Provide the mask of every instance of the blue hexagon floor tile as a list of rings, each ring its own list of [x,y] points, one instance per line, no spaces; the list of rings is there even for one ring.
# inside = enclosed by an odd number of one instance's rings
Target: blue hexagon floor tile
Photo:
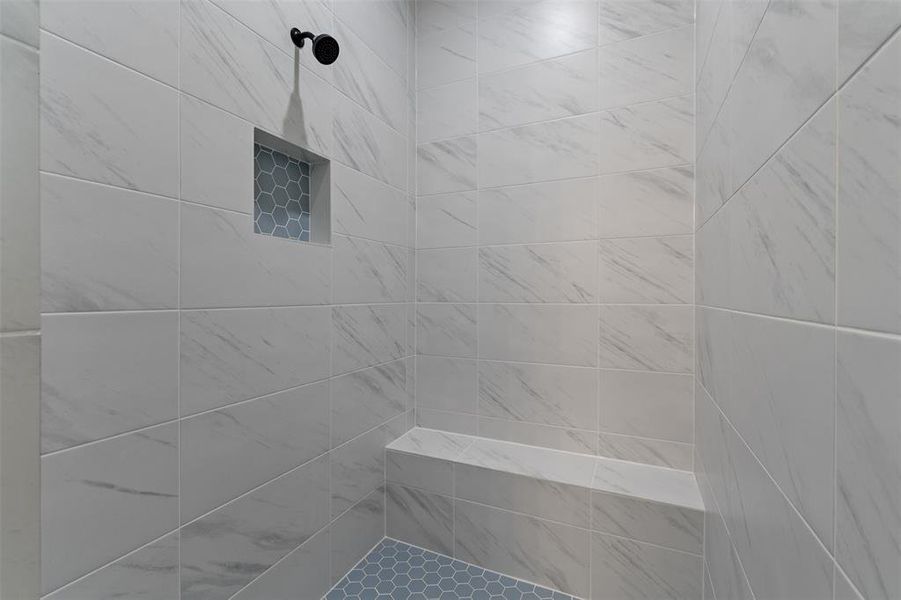
[[[392,539],[386,538],[344,576],[326,596],[326,600],[574,600],[573,597],[439,554]]]

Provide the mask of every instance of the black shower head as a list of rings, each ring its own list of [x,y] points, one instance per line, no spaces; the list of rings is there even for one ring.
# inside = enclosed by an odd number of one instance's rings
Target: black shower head
[[[290,34],[293,42],[298,48],[303,48],[306,39],[311,39],[315,58],[321,63],[325,65],[329,65],[335,62],[339,54],[339,44],[331,35],[323,34],[316,36],[310,32],[302,32],[297,28],[292,28]]]

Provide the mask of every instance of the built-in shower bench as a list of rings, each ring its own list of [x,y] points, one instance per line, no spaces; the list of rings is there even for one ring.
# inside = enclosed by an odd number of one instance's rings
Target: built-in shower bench
[[[578,596],[602,599],[642,598],[692,600],[701,598],[702,571],[703,505],[694,475],[689,472],[416,427],[387,446],[388,536]]]

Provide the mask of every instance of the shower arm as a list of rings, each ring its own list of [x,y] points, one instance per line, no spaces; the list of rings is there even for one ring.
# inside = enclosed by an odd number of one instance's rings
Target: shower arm
[[[304,47],[304,43],[306,39],[314,40],[314,34],[308,31],[302,33],[297,27],[291,29],[290,36],[293,42],[297,47],[302,48]]]

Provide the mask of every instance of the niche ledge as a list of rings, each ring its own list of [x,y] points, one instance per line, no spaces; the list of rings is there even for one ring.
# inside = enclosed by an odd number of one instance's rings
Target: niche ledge
[[[253,153],[254,171],[254,190],[253,209],[255,233],[303,243],[331,244],[330,196],[330,161],[314,152],[293,144],[262,130],[255,129]]]

